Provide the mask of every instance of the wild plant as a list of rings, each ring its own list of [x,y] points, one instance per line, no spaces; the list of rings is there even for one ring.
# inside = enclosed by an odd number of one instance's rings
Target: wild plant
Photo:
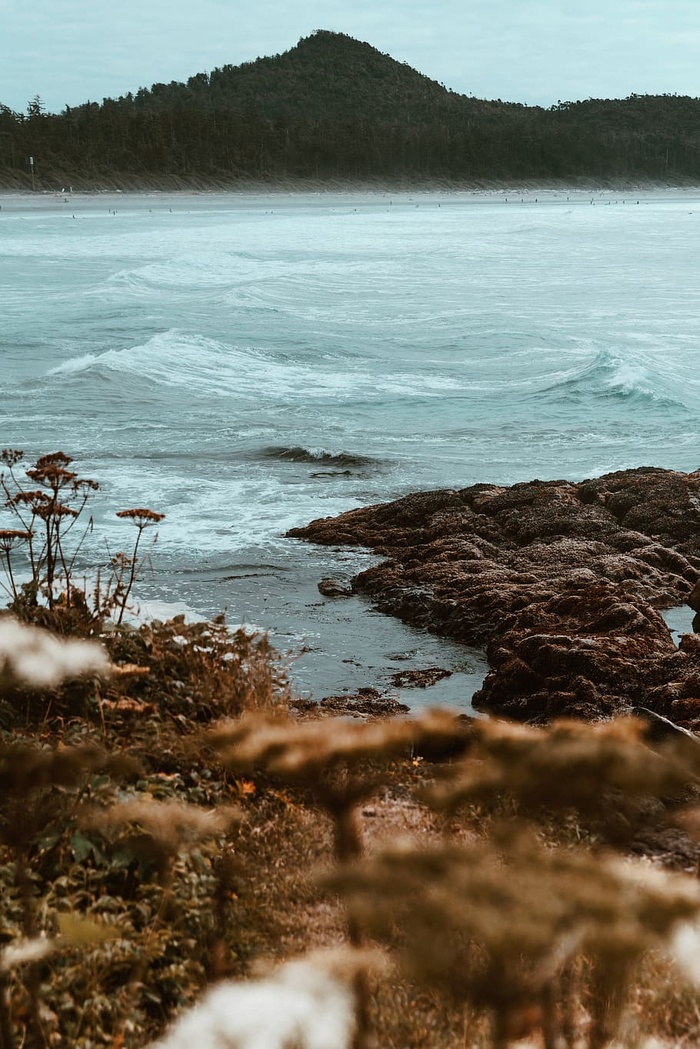
[[[51,861],[49,857],[57,852],[70,848],[78,808],[92,791],[96,776],[111,782],[135,776],[141,771],[138,762],[120,755],[110,756],[94,746],[66,747],[61,750],[45,749],[32,746],[2,745],[0,751],[0,844],[5,853],[12,878],[12,891],[16,904],[16,922],[21,935],[30,944],[42,933],[39,923],[40,901],[37,896],[38,869]],[[26,957],[24,981],[27,997],[27,1031],[31,1044],[37,1048],[49,1045],[42,1010],[39,957]],[[16,1043],[8,1034],[10,1016],[0,1014],[0,1030],[5,1029],[3,1049],[9,1049]],[[5,989],[0,982],[0,996],[5,1004]]]
[[[92,524],[91,520],[72,550],[67,548],[67,539],[88,503],[90,496],[99,486],[94,480],[83,478],[69,468],[73,459],[61,451],[41,456],[24,474],[36,487],[30,488],[18,476],[16,468],[24,459],[23,451],[4,448],[0,457],[9,472],[0,474],[0,486],[6,498],[6,507],[20,522],[26,537],[26,549],[31,570],[31,579],[23,588],[23,595],[30,604],[36,604],[41,593],[50,611],[54,608],[60,593],[64,593],[66,605],[71,606],[72,575],[76,557]],[[4,548],[12,599],[18,602],[20,595],[15,583],[10,560],[10,550]]]
[[[416,718],[358,723],[343,721],[298,721],[285,714],[269,715],[248,714],[237,721],[223,722],[205,734],[205,741],[223,765],[236,771],[262,772],[284,782],[303,786],[332,819],[335,830],[335,858],[341,864],[362,854],[362,843],[356,818],[356,806],[381,789],[387,764],[398,755],[410,753],[416,747],[442,747],[464,742],[466,729],[463,721],[448,711],[431,710]]]
[[[91,590],[84,579],[79,586],[76,580],[77,560],[94,526],[92,515],[80,528],[91,499],[100,486],[95,480],[81,477],[71,467],[73,459],[61,451],[42,456],[20,476],[20,466],[25,467],[24,452],[14,449],[3,449],[0,458],[6,469],[0,475],[0,489],[5,497],[5,509],[20,527],[0,528],[0,553],[5,576],[4,588],[13,611],[22,618],[37,621],[54,629],[94,632],[109,616],[122,623],[135,582],[149,555],[143,551],[143,532],[162,521],[165,516],[147,508],[133,508],[117,512],[117,517],[133,524],[138,532],[130,554],[121,552],[111,557],[106,571],[97,568],[95,583]],[[29,579],[21,584],[18,580],[28,571]],[[21,555],[24,565],[16,564]]]
[[[154,1044],[150,1049],[189,1049],[194,1041],[207,1047],[225,1046],[229,1049],[290,1049],[351,1049],[356,1025],[351,985],[359,974],[377,966],[377,952],[336,949],[314,953],[288,962],[267,978],[241,983],[225,982],[212,991],[194,1008],[183,1015],[163,1039]]]
[[[485,1011],[491,1015],[493,1049],[504,1049],[527,1033],[540,1028],[545,1049],[574,1046],[578,1028],[569,984],[582,956],[593,966],[590,1023],[585,1044],[591,1049],[603,1049],[619,1031],[624,1000],[637,964],[648,949],[670,943],[675,932],[700,914],[700,889],[696,880],[579,849],[571,850],[545,848],[533,834],[511,828],[496,841],[480,840],[467,847],[448,845],[428,850],[412,843],[386,849],[368,860],[357,861],[328,878],[328,885],[343,894],[356,921],[375,938],[396,950],[404,974],[413,981],[467,1003],[477,1015]]]
[[[114,658],[150,668],[150,677],[143,681],[141,692],[147,696],[155,683],[161,694],[165,685],[169,690],[168,709],[171,715],[206,723],[221,717],[238,717],[245,711],[274,711],[286,708],[290,693],[285,660],[274,649],[266,633],[253,633],[245,628],[231,629],[222,614],[207,622],[188,623],[180,614],[165,622],[156,621],[144,625],[138,631],[123,628],[112,636],[109,643]]]
[[[111,594],[108,583],[107,593],[101,602],[96,595],[97,606],[104,606],[118,610],[116,621],[118,625],[122,622],[137,575],[144,562],[144,557],[139,555],[139,549],[144,531],[153,527],[165,518],[165,515],[146,508],[132,508],[116,512],[116,517],[128,521],[137,528],[137,535],[130,557],[120,552],[112,559]],[[151,545],[151,549],[157,538],[156,534]],[[99,594],[99,583],[96,593]]]
[[[620,846],[634,837],[640,828],[669,819],[669,812],[690,803],[700,783],[700,743],[679,735],[653,747],[646,742],[647,725],[642,719],[630,716],[592,725],[564,718],[542,728],[491,719],[475,720],[470,730],[470,747],[463,759],[444,769],[424,797],[434,807],[452,812],[467,804],[479,804],[505,798],[512,799],[521,818],[538,818],[547,813],[573,813],[579,824]]]
[[[421,745],[444,747],[464,740],[464,724],[450,712],[433,710],[418,718],[402,721],[380,721],[372,723],[358,723],[319,721],[299,722],[286,715],[247,715],[236,722],[226,722],[207,733],[205,739],[225,767],[238,771],[261,772],[284,782],[303,787],[330,818],[334,828],[334,857],[339,864],[346,864],[361,855],[363,848],[356,808],[382,786],[387,764],[397,755],[410,753],[412,748]],[[369,1036],[369,991],[365,973],[359,972],[355,978],[356,1030],[353,1046],[359,1049],[367,1044]],[[365,940],[363,929],[351,913],[348,922],[348,940],[353,947],[361,948]]]

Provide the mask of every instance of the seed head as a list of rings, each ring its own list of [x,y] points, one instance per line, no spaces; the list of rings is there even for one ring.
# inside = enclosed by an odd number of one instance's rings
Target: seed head
[[[24,453],[22,450],[5,448],[0,451],[0,461],[1,461],[11,468],[23,459]]]
[[[154,839],[164,844],[171,844],[175,851],[186,844],[191,845],[206,838],[226,833],[240,818],[240,810],[231,806],[220,806],[215,810],[208,810],[176,800],[158,802],[149,796],[139,796],[104,809],[95,808],[87,809],[82,818],[83,825],[104,829],[122,827],[136,822]]]
[[[0,550],[7,554],[16,547],[32,538],[32,533],[26,530],[4,529],[0,529]]]
[[[133,508],[116,512],[117,517],[133,521],[137,526],[141,528],[156,524],[165,518],[165,514],[156,512],[147,508]]]
[[[442,710],[430,710],[411,720],[353,724],[319,721],[300,723],[286,716],[247,715],[237,721],[226,722],[207,735],[208,742],[219,752],[221,760],[230,767],[243,771],[257,767],[287,779],[296,779],[334,768],[342,763],[354,763],[371,758],[389,757],[400,753],[413,745],[450,743],[464,739],[465,729],[461,721],[450,712]]]
[[[76,479],[78,475],[74,472],[68,470],[61,466],[50,463],[43,466],[36,465],[36,467],[26,471],[28,477],[40,484],[44,484],[50,487],[63,487]]]

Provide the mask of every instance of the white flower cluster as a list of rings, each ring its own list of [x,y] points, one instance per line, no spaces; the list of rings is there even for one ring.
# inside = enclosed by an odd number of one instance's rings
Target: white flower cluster
[[[325,969],[321,959],[293,961],[281,966],[270,979],[241,983],[225,982],[207,994],[198,1005],[183,1015],[167,1035],[150,1049],[253,1049],[343,1049],[349,1049],[355,1029],[354,1000],[347,980],[337,978]]]
[[[50,955],[55,948],[55,942],[43,937],[38,937],[11,944],[3,948],[0,952],[0,973],[5,973],[22,964],[36,962],[44,959]]]
[[[110,669],[109,658],[102,646],[94,642],[60,638],[43,629],[23,624],[11,617],[1,617],[0,622],[0,685],[19,685],[39,689],[55,687],[66,679],[92,674],[108,674]]]
[[[700,986],[700,927],[694,924],[684,923],[677,928],[671,941],[669,953],[681,972],[689,982],[696,986]]]

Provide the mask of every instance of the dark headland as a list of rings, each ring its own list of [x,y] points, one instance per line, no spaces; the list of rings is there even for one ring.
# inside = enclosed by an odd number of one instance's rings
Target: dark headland
[[[639,185],[650,182],[675,185],[700,182],[700,99],[673,95],[631,95],[627,98],[562,101],[548,108],[458,94],[370,46],[343,34],[319,30],[284,53],[191,76],[186,82],[157,83],[119,98],[91,101],[50,115],[37,95],[21,115],[0,104],[0,189],[54,191],[71,186],[76,190],[109,190],[246,188],[252,185],[304,185],[362,183],[410,186],[452,183],[475,186],[529,180],[574,184],[581,181]]]
[[[474,702],[475,707],[521,721],[543,722],[562,715],[595,720],[643,707],[692,730],[700,729],[700,634],[685,634],[677,648],[659,611],[684,604],[700,612],[700,470],[689,474],[644,466],[577,483],[537,480],[508,487],[480,484],[463,489],[416,493],[390,503],[357,509],[290,531],[289,536],[330,545],[364,545],[387,559],[356,577],[352,589],[370,597],[381,611],[466,644],[485,646],[491,670]]]

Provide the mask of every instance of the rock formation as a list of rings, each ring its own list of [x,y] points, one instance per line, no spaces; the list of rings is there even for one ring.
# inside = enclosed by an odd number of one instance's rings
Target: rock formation
[[[700,470],[689,474],[647,467],[622,471],[578,483],[533,481],[506,487],[482,484],[463,489],[417,493],[393,502],[355,510],[290,531],[289,536],[335,546],[360,544],[384,556],[387,560],[355,577],[352,588],[369,596],[380,610],[468,644],[486,647],[491,670],[473,705],[520,720],[538,721],[561,715],[594,718],[642,705],[689,726],[700,725],[700,638],[687,635],[678,651],[659,610],[686,603],[700,609]]]

